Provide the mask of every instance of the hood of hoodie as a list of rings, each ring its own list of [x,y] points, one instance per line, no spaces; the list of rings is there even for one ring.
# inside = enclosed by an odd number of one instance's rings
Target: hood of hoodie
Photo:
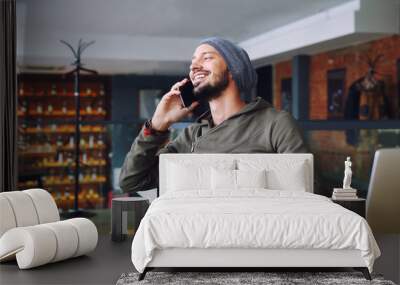
[[[243,114],[250,113],[265,109],[270,108],[273,106],[261,97],[256,97],[255,99],[250,102],[246,102],[246,104],[241,110],[230,117],[227,120],[234,118]],[[207,110],[194,121],[197,123],[204,124],[208,124],[209,126],[213,126],[214,124],[212,119],[212,115],[210,110]]]

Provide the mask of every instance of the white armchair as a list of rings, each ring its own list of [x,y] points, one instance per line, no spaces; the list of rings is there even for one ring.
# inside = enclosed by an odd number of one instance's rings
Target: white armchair
[[[42,189],[28,189],[30,190],[5,192],[0,193],[0,262],[16,258],[18,265],[20,269],[26,269],[35,267],[49,263],[83,255],[95,249],[98,239],[98,233],[95,225],[90,220],[83,218],[77,218],[61,221],[57,207],[51,195],[46,191]]]

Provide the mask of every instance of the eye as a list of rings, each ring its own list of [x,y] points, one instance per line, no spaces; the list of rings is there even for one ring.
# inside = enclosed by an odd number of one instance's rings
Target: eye
[[[206,56],[205,55],[204,60],[208,60],[212,59],[212,56]]]

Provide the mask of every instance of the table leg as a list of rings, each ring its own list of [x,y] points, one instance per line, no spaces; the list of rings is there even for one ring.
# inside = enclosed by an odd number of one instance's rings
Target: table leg
[[[112,230],[111,236],[112,241],[122,241],[124,240],[124,236],[122,232],[122,207],[121,203],[115,203],[113,200],[112,205],[112,214],[111,218]]]
[[[149,206],[148,202],[146,201],[141,202],[143,203],[137,203],[139,204],[135,207],[134,214],[135,224],[134,222],[135,230],[135,234],[139,226],[140,222],[144,216]]]

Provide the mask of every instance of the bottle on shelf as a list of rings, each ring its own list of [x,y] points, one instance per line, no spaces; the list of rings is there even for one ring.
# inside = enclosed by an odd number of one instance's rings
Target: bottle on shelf
[[[92,114],[92,108],[90,104],[89,103],[86,107],[86,114],[90,114],[88,115]]]
[[[88,207],[87,202],[85,198],[85,191],[83,188],[78,195],[78,207],[81,208],[86,208]]]
[[[74,138],[72,135],[69,139],[69,147],[72,148],[74,147]]]
[[[67,113],[67,102],[65,101],[63,101],[62,106],[62,112],[65,116]]]
[[[56,144],[58,148],[60,148],[64,145],[63,144],[62,136],[59,136],[58,135]]]
[[[20,96],[24,96],[25,93],[24,88],[24,84],[25,83],[21,82],[19,84],[19,93],[18,91],[19,95]]]
[[[82,161],[85,165],[88,161],[87,156],[87,153],[83,153],[82,157]]]
[[[75,198],[73,193],[72,191],[72,195],[70,192],[66,192],[66,199],[67,205],[67,209],[72,209],[74,206],[74,202]]]
[[[28,109],[27,106],[28,105],[26,100],[23,100],[21,104],[21,112],[24,116],[26,114]]]
[[[104,115],[105,113],[103,107],[103,101],[98,101],[97,106],[97,115]]]
[[[53,112],[53,108],[52,104],[49,104],[47,107],[47,112],[48,114],[52,114]]]
[[[88,182],[93,182],[92,179],[91,175],[90,177],[90,172],[88,171],[86,171],[84,177],[83,176],[83,181]]]
[[[92,94],[92,89],[88,87],[87,86],[86,90],[85,94],[86,92],[86,96],[91,96]]]
[[[66,164],[69,166],[73,166],[74,164],[73,157],[73,153],[71,152],[67,152]]]
[[[94,136],[91,134],[89,137],[89,147],[90,149],[94,148]]]
[[[97,172],[96,168],[93,168],[92,175],[91,177],[92,181],[96,181],[97,179]]]
[[[57,94],[57,89],[55,84],[53,84],[51,85],[51,89],[50,93],[52,96],[56,96]]]
[[[64,160],[63,162],[63,154],[61,151],[58,155],[58,162],[59,164],[63,164]]]
[[[62,95],[65,96],[69,95],[68,94],[67,89],[65,86],[62,91]]]
[[[97,145],[102,146],[104,143],[102,134],[99,134],[98,136]]]
[[[69,192],[65,191],[67,192],[62,193],[61,197],[60,198],[60,206],[64,211],[68,209],[67,201],[69,194]]]
[[[100,86],[99,95],[101,96],[105,96],[104,84],[101,84]]]
[[[38,105],[37,103],[36,110],[37,114],[42,114],[43,110],[42,104],[40,102]]]
[[[57,125],[56,124],[52,124],[50,129],[52,133],[53,132],[57,132]]]

